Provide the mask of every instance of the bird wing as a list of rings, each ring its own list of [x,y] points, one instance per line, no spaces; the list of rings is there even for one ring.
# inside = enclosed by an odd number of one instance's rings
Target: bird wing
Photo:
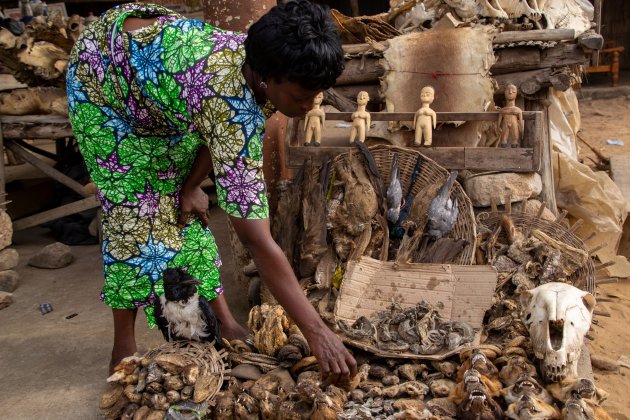
[[[154,316],[158,327],[162,333],[166,341],[170,341],[169,336],[168,324],[168,320],[164,316],[163,314],[161,301],[159,297],[156,297],[153,304],[154,308]]]
[[[204,341],[210,341],[215,340],[215,347],[218,349],[222,348],[222,342],[220,328],[220,321],[216,317],[206,298],[202,296],[199,296],[199,307],[202,313],[202,316],[206,324],[206,329],[209,334]]]

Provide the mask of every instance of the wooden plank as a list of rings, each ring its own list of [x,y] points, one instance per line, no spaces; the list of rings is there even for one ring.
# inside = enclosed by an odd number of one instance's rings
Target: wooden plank
[[[83,185],[53,168],[43,161],[32,154],[26,151],[21,147],[10,141],[4,145],[10,150],[19,157],[55,180],[66,186],[79,194],[85,197],[89,196],[91,194],[86,193]]]
[[[100,204],[98,198],[94,195],[81,200],[46,211],[14,221],[13,224],[13,230],[16,231],[23,230],[32,227],[66,216],[87,210],[98,207]]]
[[[534,148],[518,148],[468,147],[439,147],[433,148],[421,147],[420,152],[447,169],[491,170],[519,172],[534,172]],[[299,167],[309,157],[319,161],[345,153],[354,146],[325,147],[291,147],[287,157],[289,167]]]
[[[589,61],[581,47],[576,44],[563,44],[541,51],[535,47],[519,47],[497,50],[495,53],[497,60],[490,70],[493,75],[549,68],[575,64],[586,65]]]
[[[630,156],[618,155],[610,156],[610,166],[611,178],[620,189],[625,200],[628,213],[630,213]]]
[[[69,122],[63,123],[11,123],[3,124],[3,131],[6,139],[55,139],[71,137],[73,136],[72,128]]]
[[[436,112],[436,120],[439,122],[462,121],[497,121],[499,116],[499,112]],[[372,121],[413,121],[414,112],[370,112]],[[352,112],[331,112],[326,114],[326,120],[352,121]],[[523,111],[523,120],[534,120],[536,117],[534,112]]]
[[[42,124],[40,123],[46,124],[47,123],[56,124],[69,123],[68,117],[66,117],[55,115],[30,115],[16,116],[0,115],[0,123],[5,124],[33,123]]]
[[[572,40],[576,38],[576,34],[574,29],[546,29],[544,30],[516,31],[505,31],[497,34],[493,40],[493,44],[500,44],[527,41],[557,41]]]

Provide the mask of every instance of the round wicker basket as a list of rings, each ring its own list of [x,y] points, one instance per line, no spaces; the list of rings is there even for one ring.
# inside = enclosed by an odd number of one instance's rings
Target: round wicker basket
[[[557,222],[550,221],[525,213],[512,213],[511,218],[515,226],[525,230],[538,229],[552,238],[556,240],[561,241],[571,246],[588,252],[582,240],[570,231],[563,225]],[[595,270],[593,262],[591,258],[589,258],[586,265],[580,268],[568,278],[574,286],[593,294],[595,293]],[[477,217],[479,224],[493,231],[496,229],[501,222],[502,212],[487,212],[480,213]],[[503,230],[498,237],[504,242],[508,241],[505,234]]]
[[[404,195],[409,187],[418,156],[422,157],[421,169],[417,173],[415,182],[412,188],[412,194],[415,195],[428,185],[437,183],[442,184],[448,177],[449,171],[439,165],[434,161],[415,150],[391,145],[376,145],[368,148],[374,158],[385,187],[389,184],[391,167],[394,155],[398,154],[399,175]],[[447,237],[458,239],[465,239],[468,243],[458,257],[455,263],[461,265],[472,265],[474,260],[474,254],[476,235],[476,223],[472,205],[470,200],[459,183],[456,182],[450,197],[456,198],[459,212],[457,222]],[[349,151],[336,157],[335,161],[347,159]]]
[[[224,380],[225,374],[230,371],[226,369],[224,360],[228,354],[223,350],[217,351],[214,346],[214,342],[209,343],[181,340],[183,341],[174,341],[165,343],[147,352],[144,357],[151,360],[155,359],[157,356],[175,354],[179,357],[184,359],[188,364],[194,364],[198,366],[200,374],[205,374],[216,375],[216,379],[212,383],[215,389],[210,392],[208,400],[214,397],[221,388]]]

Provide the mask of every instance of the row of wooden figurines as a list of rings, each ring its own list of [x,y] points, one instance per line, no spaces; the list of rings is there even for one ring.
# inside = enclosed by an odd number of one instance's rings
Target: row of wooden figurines
[[[522,115],[522,110],[514,104],[518,93],[515,85],[507,84],[504,91],[505,106],[499,109],[498,123],[500,130],[500,147],[519,147],[524,131],[524,123]],[[429,107],[434,100],[435,92],[432,86],[424,86],[420,93],[421,108],[416,111],[414,115],[413,125],[415,130],[414,146],[432,146],[432,133],[436,126],[436,113]],[[305,146],[320,146],[326,114],[320,107],[323,100],[323,93],[319,93],[315,98],[313,108],[306,114],[304,123],[305,137]],[[357,94],[357,110],[351,114],[352,123],[349,141],[352,145],[356,140],[364,142],[371,124],[371,115],[366,109],[369,99],[368,92],[362,91]]]

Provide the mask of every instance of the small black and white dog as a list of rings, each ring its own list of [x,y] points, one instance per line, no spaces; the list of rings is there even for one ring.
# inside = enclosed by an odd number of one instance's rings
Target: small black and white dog
[[[209,342],[216,339],[216,347],[221,348],[220,322],[215,316],[207,300],[202,296],[198,295],[196,286],[202,282],[189,275],[182,268],[167,268],[163,273],[164,294],[154,301],[154,313],[157,324],[167,341],[176,340],[189,340]]]

